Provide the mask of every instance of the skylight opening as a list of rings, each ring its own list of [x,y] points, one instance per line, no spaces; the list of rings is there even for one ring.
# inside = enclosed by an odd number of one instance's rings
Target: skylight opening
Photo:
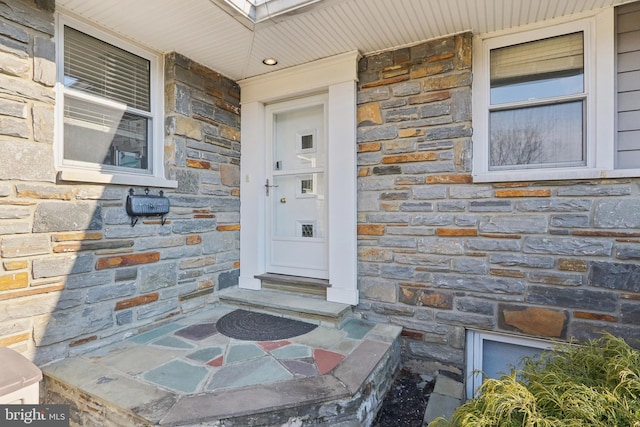
[[[254,23],[257,23],[274,17],[315,3],[322,0],[223,0],[233,7]]]

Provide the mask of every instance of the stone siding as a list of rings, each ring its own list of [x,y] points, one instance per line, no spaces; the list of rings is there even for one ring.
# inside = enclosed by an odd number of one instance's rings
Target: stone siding
[[[640,215],[639,180],[633,179],[474,184],[471,176],[472,136],[471,109],[471,34],[461,34],[360,59],[358,103],[358,215],[360,312],[367,318],[403,326],[404,359],[432,362],[463,369],[466,328],[553,339],[590,338],[605,330],[630,340],[640,338]]]
[[[177,54],[165,57],[165,175],[178,181],[178,189],[163,189],[170,200],[171,208],[165,224],[152,217],[141,219],[133,228],[124,208],[129,186],[99,185],[57,182],[53,153],[55,62],[53,0],[5,0],[0,3],[0,140],[3,149],[0,159],[0,346],[12,347],[39,363],[82,352],[119,340],[154,323],[200,309],[216,299],[215,290],[237,284],[239,265],[239,89],[235,83]],[[135,188],[136,194],[143,194],[143,188]],[[149,191],[157,195],[159,187]]]

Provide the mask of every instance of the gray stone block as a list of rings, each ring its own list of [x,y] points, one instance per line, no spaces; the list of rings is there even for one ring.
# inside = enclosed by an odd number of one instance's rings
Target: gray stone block
[[[174,190],[178,193],[197,194],[199,190],[199,174],[196,172],[191,170],[179,169],[174,168],[171,171],[172,178],[178,182],[178,187]]]
[[[30,235],[26,236],[11,236],[5,237],[1,240],[0,247],[1,253],[3,258],[7,258],[24,257],[45,254],[51,253],[50,240],[47,236]]]
[[[581,185],[571,186],[559,188],[556,193],[559,197],[570,196],[588,196],[592,197],[609,196],[622,196],[631,194],[631,188],[626,186],[609,186],[600,184],[591,186]]]
[[[2,22],[0,25],[0,35],[5,36],[17,41],[25,44],[29,42],[29,34],[22,28],[11,23],[7,22]]]
[[[483,217],[479,225],[479,230],[484,233],[503,233],[507,234],[522,233],[545,233],[548,229],[548,222],[546,217],[542,216],[493,216],[491,217]]]
[[[439,199],[443,199],[447,198],[448,192],[448,187],[444,185],[432,185],[419,187],[413,189],[413,194],[415,199],[423,199],[430,200]]]
[[[166,315],[170,313],[179,311],[179,303],[177,299],[171,299],[171,300],[148,304],[143,306],[140,306],[137,311],[138,312],[137,317],[138,320],[142,320],[156,317]]]
[[[458,349],[454,349],[445,344],[430,343],[419,341],[408,341],[408,347],[409,353],[414,356],[423,359],[436,361],[444,363],[445,365],[457,367],[461,369],[464,365],[464,352]]]
[[[194,233],[200,233],[205,232],[212,231],[216,229],[217,221],[214,219],[191,219],[189,220],[178,220],[172,221],[171,227],[173,232],[181,234]]]
[[[574,308],[612,313],[616,308],[617,300],[617,295],[610,292],[603,291],[599,291],[577,288],[566,288],[551,286],[541,286],[535,285],[529,287],[529,291],[525,302],[547,306],[551,306],[567,308]]]
[[[44,6],[44,9],[40,9],[30,6],[30,3],[17,0],[4,0],[0,5],[0,16],[8,20],[24,26],[54,36],[54,30],[53,8],[50,3],[43,0],[39,0],[39,3]]]
[[[43,346],[71,339],[109,328],[113,326],[112,307],[101,305],[95,305],[82,308],[58,311],[54,311],[50,317],[42,318],[37,318],[34,322],[34,330],[33,337],[37,346]]]
[[[442,102],[436,102],[425,105],[420,108],[420,118],[428,118],[442,116],[451,114],[452,110],[450,101],[444,101]],[[449,123],[453,120],[449,117],[446,122],[440,123],[432,123],[435,124],[442,124]],[[444,139],[442,138],[436,138],[439,139]]]
[[[551,226],[557,227],[578,228],[584,228],[590,226],[590,219],[588,215],[566,214],[560,215],[551,215]]]
[[[112,271],[101,271],[99,272],[94,272],[86,274],[81,274],[69,276],[65,277],[65,289],[72,289],[85,288],[95,286],[104,285],[112,282]]]
[[[203,236],[202,249],[202,253],[206,255],[222,252],[226,252],[232,248],[239,248],[239,236],[237,232],[217,232],[215,233],[208,233]]]
[[[640,244],[618,244],[616,250],[616,258],[623,260],[629,260],[640,259]]]
[[[376,176],[374,177],[370,177],[363,179],[358,180],[358,192],[363,191],[388,190],[393,190],[396,186],[394,177],[384,176]]]
[[[358,129],[357,132],[357,143],[368,142],[386,140],[395,139],[398,135],[398,131],[396,125],[387,125],[389,126],[374,127],[376,128]]]
[[[521,244],[519,240],[513,239],[488,239],[485,238],[481,239],[468,239],[465,243],[466,248],[473,251],[494,251],[517,252],[521,251]]]
[[[443,274],[439,273],[433,275],[433,281],[435,286],[442,288],[485,293],[490,294],[503,294],[522,295],[526,290],[526,285],[523,280],[510,278],[501,278],[474,276],[472,275],[466,276]]]
[[[594,226],[601,228],[619,228],[623,229],[630,228],[640,228],[640,201],[636,198],[624,199],[604,200],[597,203],[594,218]]]
[[[54,169],[53,153],[51,145],[40,144],[21,142],[10,140],[2,140],[2,157],[0,160],[0,180],[14,180],[55,182],[56,171]],[[13,82],[2,81],[4,77],[0,76],[0,87],[12,87]],[[38,164],[38,168],[33,166]]]
[[[462,298],[456,298],[456,310],[467,312],[474,313],[489,316],[495,316],[495,307],[494,303],[470,297],[464,297]]]
[[[612,254],[613,242],[608,240],[589,238],[571,238],[549,237],[527,237],[524,241],[523,252],[528,253],[548,254],[557,255],[572,255],[579,256],[583,255],[590,256],[609,256]]]
[[[177,265],[172,261],[171,263],[165,263],[141,266],[139,269],[139,293],[144,294],[168,287],[176,285],[177,281]]]
[[[583,199],[561,199],[556,198],[549,200],[523,200],[516,203],[517,210],[525,212],[563,212],[586,211],[590,210],[593,204],[593,200]]]
[[[621,318],[621,322],[625,324],[629,324],[640,325],[640,306],[636,303],[622,303],[620,308]]]
[[[77,256],[59,256],[37,259],[32,260],[32,274],[34,279],[60,276],[64,276],[72,274],[85,273],[93,270],[94,264],[94,257],[91,253]]]
[[[391,86],[391,89],[393,96],[400,97],[417,94],[421,92],[421,85],[419,81],[407,81],[409,82],[404,82],[396,84]]]
[[[490,257],[490,263],[513,267],[513,266],[533,268],[543,268],[547,269],[554,268],[555,264],[555,259],[551,257],[538,256],[518,254],[492,254]]]
[[[474,200],[469,202],[469,210],[472,212],[508,212],[512,211],[512,202],[505,200],[496,200],[476,201]],[[490,197],[488,194],[486,197]]]
[[[496,322],[494,317],[478,315],[478,314],[442,311],[436,313],[436,320],[444,323],[458,325],[464,327],[475,327],[487,330],[492,330],[495,326]]]
[[[589,285],[603,288],[621,290],[635,292],[640,292],[640,265],[636,264],[629,264],[610,262],[598,262],[594,261],[589,263],[589,268],[588,281]]]
[[[388,265],[386,264],[381,266],[380,273],[380,277],[391,279],[402,280],[410,280],[413,278],[414,268],[413,266],[400,265]]]
[[[463,241],[456,239],[445,239],[424,237],[418,239],[418,252],[424,253],[450,255],[463,255],[464,253]]]
[[[55,44],[51,38],[35,37],[33,46],[34,52],[34,59],[33,80],[48,86],[54,86],[56,81],[55,47]]]
[[[132,323],[133,319],[133,314],[132,310],[127,310],[125,311],[121,311],[116,314],[116,324],[120,326]]]
[[[68,202],[48,201],[39,203],[34,214],[33,233],[46,232],[76,231],[93,230],[98,230],[102,228],[101,206],[96,204],[87,202]]]
[[[239,285],[238,284],[240,272],[238,269],[235,269],[230,271],[220,273],[218,277],[218,289],[220,290]]]
[[[530,282],[547,284],[551,285],[572,286],[580,286],[584,284],[584,276],[581,274],[551,272],[538,273],[540,272],[531,272],[527,277]]]
[[[484,258],[454,258],[453,263],[452,270],[459,273],[468,274],[487,274],[488,270],[488,266]]]
[[[88,288],[85,302],[89,304],[133,295],[136,291],[136,287],[135,283],[128,283],[130,282],[113,285]]]

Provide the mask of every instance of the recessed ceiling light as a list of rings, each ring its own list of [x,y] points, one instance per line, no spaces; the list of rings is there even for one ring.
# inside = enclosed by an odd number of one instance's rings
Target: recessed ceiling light
[[[275,65],[279,62],[274,58],[268,57],[270,58],[266,58],[262,61],[264,65],[273,66]]]

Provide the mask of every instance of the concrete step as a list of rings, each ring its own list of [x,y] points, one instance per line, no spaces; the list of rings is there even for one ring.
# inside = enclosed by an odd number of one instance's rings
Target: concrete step
[[[326,300],[327,289],[331,287],[329,280],[278,274],[269,273],[254,276],[262,282],[262,289],[267,289],[282,292],[290,293],[295,295],[311,297]]]
[[[242,289],[235,287],[219,291],[219,298],[221,303],[234,306],[252,311],[262,312],[304,321],[311,323],[338,328],[353,315],[352,307],[346,304],[336,303],[315,298],[267,289],[255,290]]]
[[[437,375],[434,390],[429,399],[425,412],[423,422],[423,427],[427,427],[429,423],[439,417],[443,417],[446,419],[450,419],[456,409],[463,403],[464,393],[464,385],[461,383],[443,375]]]

